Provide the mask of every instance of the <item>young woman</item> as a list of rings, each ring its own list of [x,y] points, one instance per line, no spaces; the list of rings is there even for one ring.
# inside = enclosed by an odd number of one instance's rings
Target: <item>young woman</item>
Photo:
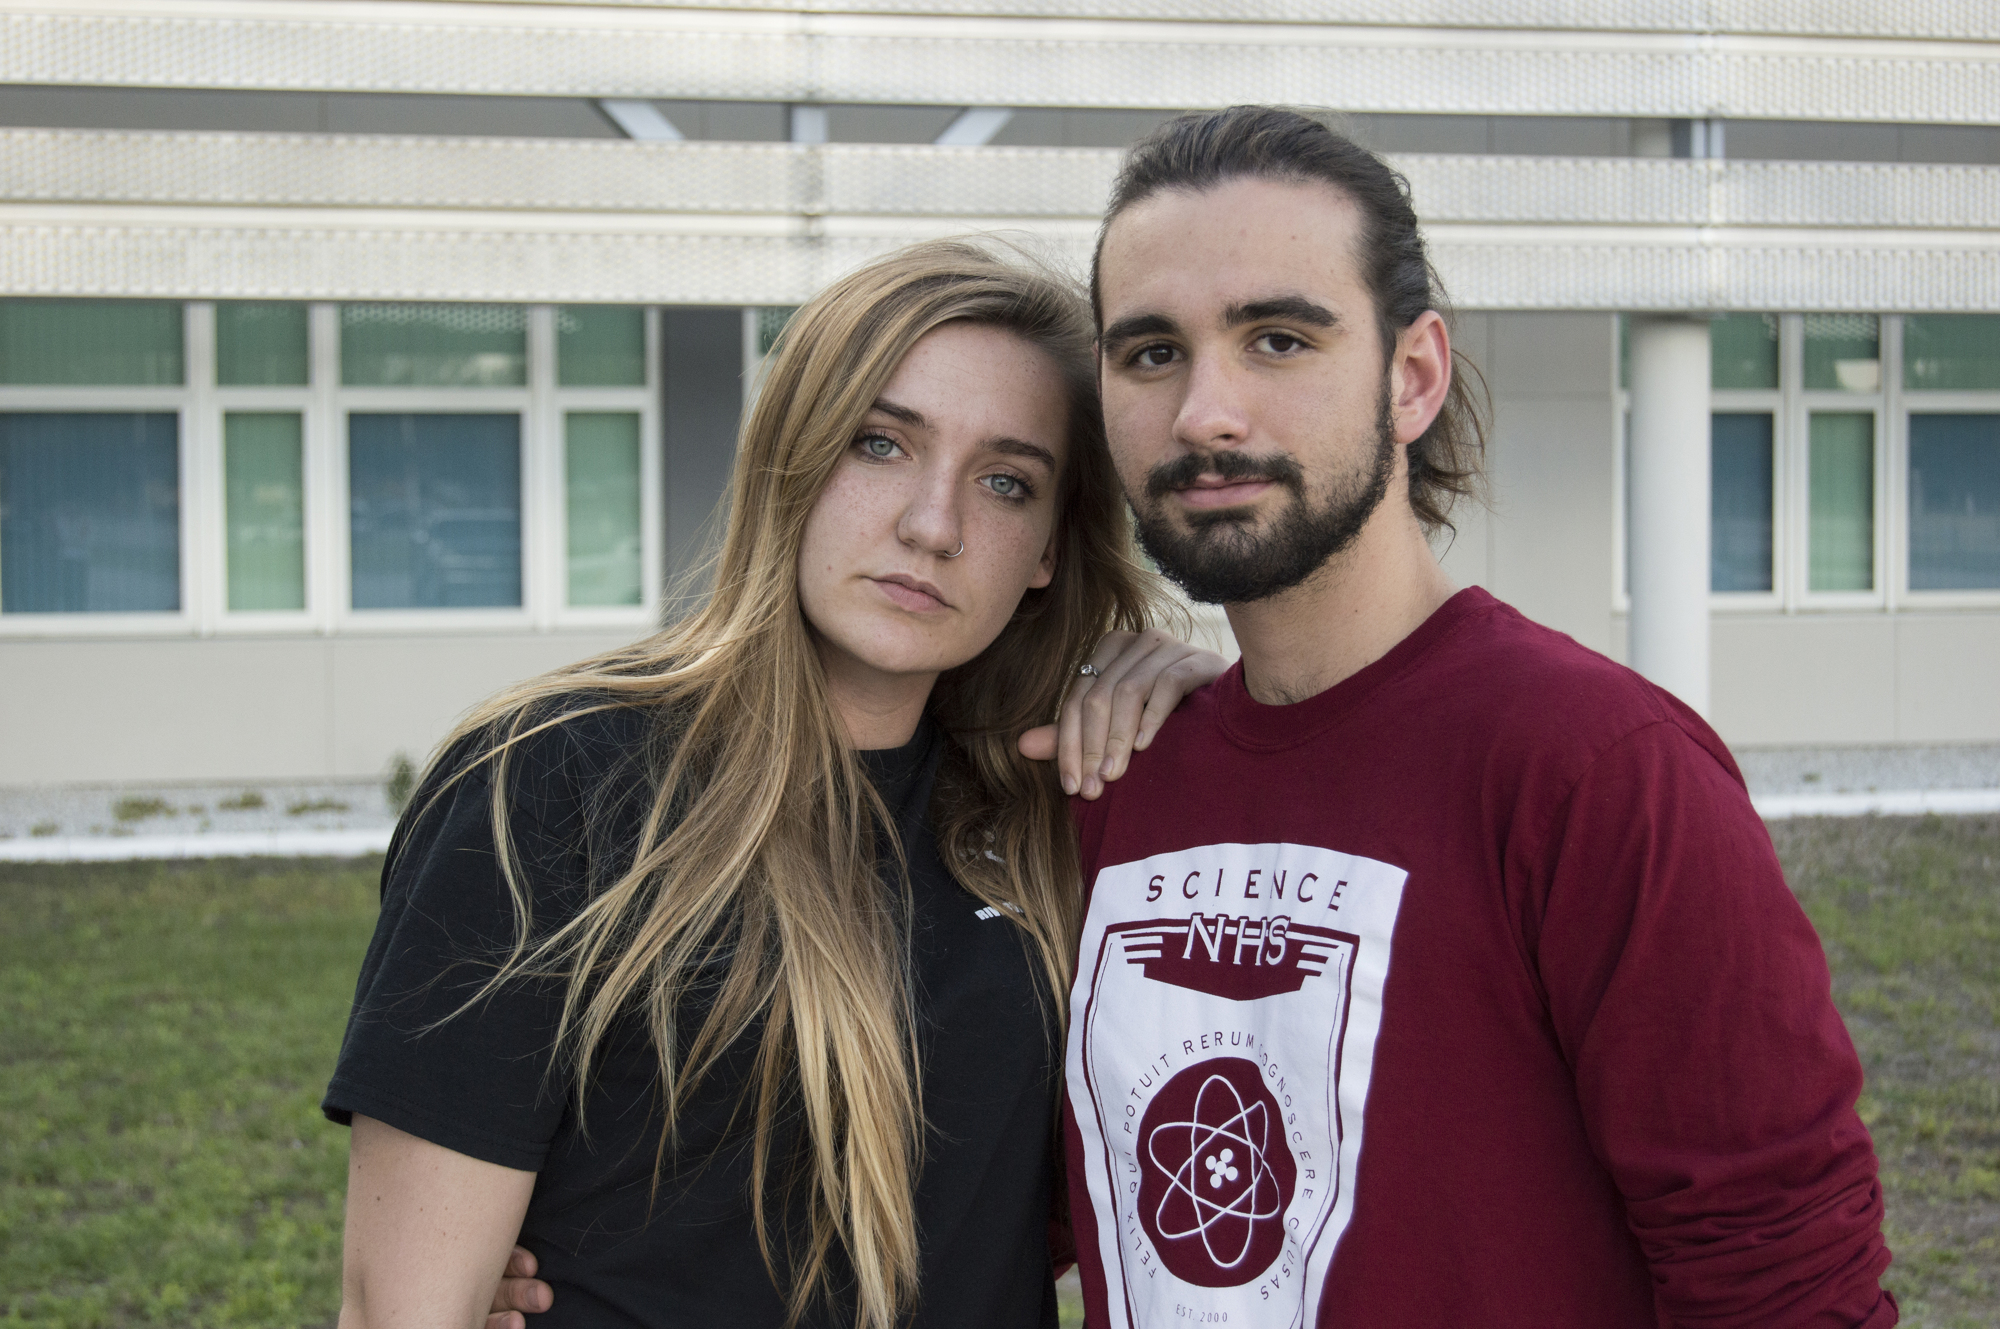
[[[1047,1245],[1062,1003],[1080,904],[1070,823],[1054,773],[1017,752],[1017,737],[1048,719],[1086,658],[1127,683],[1127,720],[1158,677],[1148,721],[1221,666],[1154,637],[1098,639],[1146,625],[1151,585],[1129,559],[1126,515],[1098,418],[1086,308],[1065,283],[959,243],[903,250],[842,280],[794,317],[742,436],[712,595],[692,616],[637,644],[524,683],[475,709],[441,749],[390,849],[379,921],[325,1111],[353,1124],[341,1327],[481,1324],[517,1231],[558,1295],[540,1325],[1054,1325]]]

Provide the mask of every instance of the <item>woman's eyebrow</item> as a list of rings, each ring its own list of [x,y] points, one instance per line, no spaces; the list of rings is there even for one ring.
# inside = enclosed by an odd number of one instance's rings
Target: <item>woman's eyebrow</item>
[[[987,440],[984,446],[989,450],[1012,456],[1020,457],[1039,462],[1052,473],[1058,469],[1056,457],[1052,451],[1038,444],[1015,438],[1003,436]]]
[[[885,398],[878,398],[872,403],[871,410],[879,412],[913,428],[924,429],[930,428],[930,421],[920,412],[912,408],[898,404]]]

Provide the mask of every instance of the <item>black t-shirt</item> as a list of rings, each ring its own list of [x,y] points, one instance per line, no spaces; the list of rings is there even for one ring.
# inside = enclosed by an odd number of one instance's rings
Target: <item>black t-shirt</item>
[[[751,1106],[740,1098],[751,1072],[755,1035],[742,1041],[688,1102],[654,1188],[662,1124],[654,1053],[639,1020],[628,1020],[609,1038],[578,1123],[574,1090],[562,1068],[550,1071],[561,984],[523,979],[450,1019],[514,939],[514,912],[495,860],[485,767],[399,829],[384,869],[381,913],[360,974],[353,1011],[323,1111],[340,1124],[358,1112],[476,1159],[539,1173],[520,1236],[555,1289],[555,1308],[530,1320],[531,1329],[583,1326],[782,1326],[786,1307],[763,1262],[751,1217]],[[1038,970],[1021,930],[958,886],[939,860],[927,810],[945,740],[928,720],[906,748],[861,754],[899,826],[913,887],[910,967],[916,1006],[927,1134],[915,1201],[922,1258],[916,1325],[1054,1329],[1056,1313],[1047,1243],[1059,1042],[1036,991]],[[591,860],[629,859],[649,792],[635,762],[647,739],[643,713],[626,708],[571,722],[518,748],[508,780],[513,837],[534,896],[536,934],[573,915],[587,896]],[[804,1133],[789,1119],[773,1135],[774,1172],[796,1156]],[[852,1306],[820,1302],[809,1324],[852,1325]],[[683,1041],[700,1022],[698,1010],[683,1015]]]

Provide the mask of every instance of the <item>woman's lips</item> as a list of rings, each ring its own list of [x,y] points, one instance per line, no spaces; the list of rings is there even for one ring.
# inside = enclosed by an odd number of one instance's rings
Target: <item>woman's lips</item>
[[[936,587],[920,579],[899,574],[883,577],[870,578],[892,602],[904,609],[916,612],[927,612],[941,610],[950,607]]]

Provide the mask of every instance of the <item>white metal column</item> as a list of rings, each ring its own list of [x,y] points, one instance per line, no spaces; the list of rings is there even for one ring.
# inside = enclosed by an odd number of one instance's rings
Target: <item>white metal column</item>
[[[1630,658],[1635,669],[1706,716],[1710,687],[1710,332],[1707,318],[1635,316],[1630,323],[1631,462],[1630,467]]]

